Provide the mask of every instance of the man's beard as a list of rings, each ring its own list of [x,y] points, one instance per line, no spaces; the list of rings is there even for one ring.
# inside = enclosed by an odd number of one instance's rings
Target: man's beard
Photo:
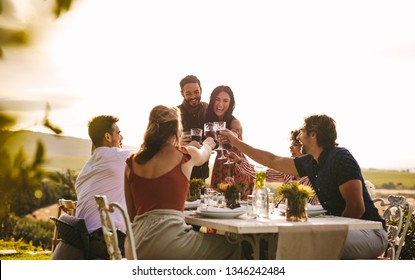
[[[200,104],[201,100],[201,98],[198,98],[194,99],[190,100],[192,101],[185,100],[185,103],[190,107],[196,107]],[[194,105],[192,104],[197,103]]]

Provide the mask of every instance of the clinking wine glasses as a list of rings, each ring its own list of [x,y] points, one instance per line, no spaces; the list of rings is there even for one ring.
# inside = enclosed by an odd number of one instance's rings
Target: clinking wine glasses
[[[209,137],[211,137],[215,140],[216,144],[218,144],[216,132],[217,130],[216,124],[213,122],[207,122],[205,123],[204,124],[204,135],[205,139]],[[216,147],[215,148],[216,150]]]
[[[190,131],[191,136],[191,140],[194,141],[196,141],[200,143],[201,145],[202,141],[202,136],[203,130],[199,128],[192,128]]]
[[[216,139],[218,140],[219,144],[217,148],[218,152],[220,149],[221,153],[221,156],[217,159],[224,160],[228,158],[224,155],[224,148],[222,142],[221,140],[220,142],[220,136],[217,136],[221,133],[219,132],[226,129],[226,122],[224,121],[218,121],[213,123],[217,124],[216,125]]]

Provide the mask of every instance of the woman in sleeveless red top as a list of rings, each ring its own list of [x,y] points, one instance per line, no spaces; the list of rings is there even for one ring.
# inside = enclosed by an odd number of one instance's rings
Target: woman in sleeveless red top
[[[132,224],[134,236],[136,241],[136,250],[138,259],[242,259],[242,251],[239,246],[228,242],[224,236],[200,233],[193,230],[191,225],[187,225],[184,220],[183,211],[189,185],[190,176],[193,166],[197,166],[207,161],[215,144],[213,138],[207,138],[200,149],[190,146],[184,147],[178,147],[181,125],[180,114],[178,108],[159,105],[152,109],[144,139],[139,151],[128,158],[126,162],[125,189],[127,208]],[[126,250],[126,258],[130,257],[131,253]]]

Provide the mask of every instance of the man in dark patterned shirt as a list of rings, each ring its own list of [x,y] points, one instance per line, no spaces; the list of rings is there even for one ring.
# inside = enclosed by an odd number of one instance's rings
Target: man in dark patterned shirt
[[[180,81],[181,94],[183,98],[182,104],[176,106],[180,109],[183,128],[183,131],[189,131],[193,128],[199,128],[203,130],[204,126],[206,109],[208,105],[207,103],[201,101],[202,89],[200,81],[196,76],[192,75],[188,75]],[[209,170],[208,161],[200,166],[195,166],[192,171],[191,178],[200,178],[205,179],[209,177]],[[186,145],[190,142],[188,138],[182,137],[180,145]]]
[[[306,118],[297,140],[301,142],[304,155],[294,158],[277,156],[269,152],[254,148],[241,141],[229,131],[223,132],[233,146],[235,146],[255,161],[271,168],[297,177],[308,176],[323,207],[329,214],[339,216],[376,221],[380,221],[385,226],[384,220],[380,216],[368,192],[358,163],[347,149],[338,147],[337,141],[336,122],[328,115],[313,115]],[[349,230],[342,258],[347,259],[358,259],[375,258],[380,255],[386,250],[387,242],[386,230]]]

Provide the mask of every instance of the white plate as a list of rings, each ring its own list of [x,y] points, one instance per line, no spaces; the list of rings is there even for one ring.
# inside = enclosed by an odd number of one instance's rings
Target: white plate
[[[320,205],[312,205],[308,204],[307,206],[307,210],[310,211],[321,211],[325,209]]]
[[[308,218],[309,217],[313,217],[318,216],[322,214],[324,214],[328,211],[324,210],[317,210],[313,211],[307,211]]]
[[[185,204],[184,209],[196,209],[199,205],[200,207],[201,201],[199,198],[198,200],[192,201],[185,201]]]
[[[213,218],[217,218],[226,219],[233,218],[237,217],[246,213],[246,207],[240,207],[235,209],[219,208],[210,210],[212,211],[206,210],[204,210],[199,207],[196,211],[196,213],[204,217]]]
[[[246,211],[240,212],[202,212],[198,210],[196,210],[196,213],[204,217],[211,218],[228,219],[237,217],[246,213]]]

